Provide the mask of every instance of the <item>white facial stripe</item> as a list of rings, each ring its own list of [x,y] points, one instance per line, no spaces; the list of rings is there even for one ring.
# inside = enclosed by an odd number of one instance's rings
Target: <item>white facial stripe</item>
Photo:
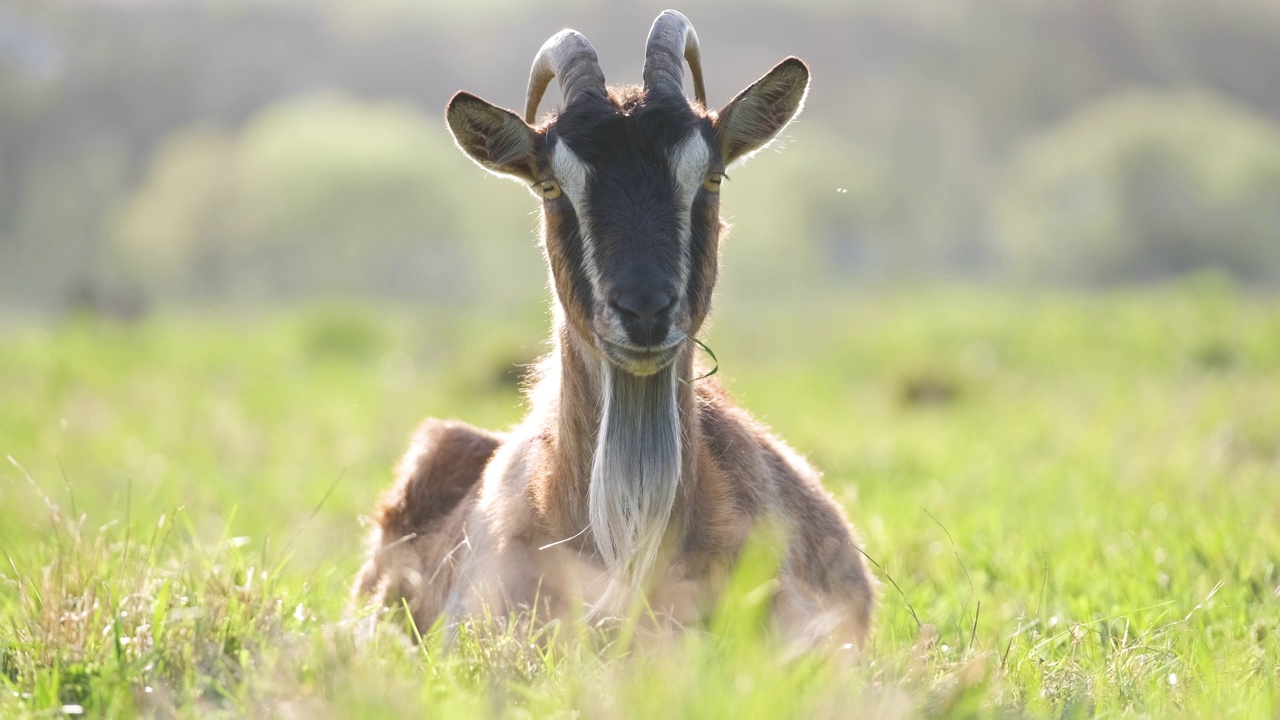
[[[564,141],[560,140],[553,148],[551,162],[553,172],[563,191],[568,197],[578,213],[582,214],[585,209],[585,191],[588,173],[588,167],[572,150]]]
[[[698,190],[702,185],[706,175],[710,158],[710,149],[700,131],[695,131],[677,146],[672,155],[672,166],[679,191],[682,211],[687,213]]]
[[[700,132],[695,130],[692,134],[678,145],[673,151],[671,164],[678,191],[679,208],[678,215],[681,231],[682,265],[682,283],[687,282],[691,269],[690,247],[691,241],[691,206],[698,191],[702,186],[707,172],[710,159],[710,148]]]
[[[565,196],[573,207],[577,216],[580,233],[584,246],[584,258],[585,270],[593,289],[598,293],[600,286],[600,279],[595,256],[595,244],[589,233],[588,206],[586,198],[586,187],[590,169],[572,150],[562,139],[552,149],[551,165],[552,170]]]

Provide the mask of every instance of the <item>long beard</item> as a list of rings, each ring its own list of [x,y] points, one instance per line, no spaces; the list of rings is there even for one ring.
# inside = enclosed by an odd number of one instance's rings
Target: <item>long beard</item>
[[[603,376],[602,418],[589,486],[589,521],[600,555],[610,572],[609,587],[592,614],[619,611],[648,578],[656,561],[674,504],[682,470],[681,426],[676,398],[676,374],[672,365],[652,375],[640,378],[605,362]]]

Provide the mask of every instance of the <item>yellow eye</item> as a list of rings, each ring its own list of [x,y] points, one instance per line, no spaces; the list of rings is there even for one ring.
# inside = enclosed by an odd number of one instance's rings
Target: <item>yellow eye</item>
[[[559,198],[562,193],[561,187],[557,182],[550,180],[542,181],[537,184],[538,191],[545,200],[553,200]]]
[[[725,176],[721,173],[712,173],[707,175],[704,181],[703,188],[709,192],[715,193],[719,191]]]

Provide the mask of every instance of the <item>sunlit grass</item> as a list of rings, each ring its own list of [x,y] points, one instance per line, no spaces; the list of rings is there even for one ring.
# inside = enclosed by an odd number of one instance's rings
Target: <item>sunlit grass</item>
[[[707,631],[627,643],[613,637],[511,622],[465,628],[452,642],[436,627],[415,646],[398,627],[362,643],[347,610],[347,590],[363,551],[361,522],[418,418],[434,414],[501,428],[520,417],[516,366],[544,351],[544,313],[501,318],[331,306],[258,318],[165,316],[132,326],[88,318],[8,330],[0,341],[0,715],[167,715],[708,717],[988,715],[1274,716],[1280,680],[1280,303],[1202,282],[1094,297],[1000,294],[953,289],[905,291],[789,307],[726,305],[709,336],[724,378],[739,399],[824,470],[828,486],[848,508],[884,585],[873,645],[854,668],[812,657],[790,658],[758,629],[762,580],[746,567],[734,595]]]

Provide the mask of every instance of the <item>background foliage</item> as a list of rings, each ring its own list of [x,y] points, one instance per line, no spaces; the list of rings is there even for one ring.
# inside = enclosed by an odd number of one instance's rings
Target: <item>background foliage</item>
[[[515,187],[496,187],[450,148],[440,112],[451,93],[463,87],[504,105],[521,105],[528,63],[544,38],[567,24],[584,31],[599,48],[606,75],[618,83],[638,80],[642,37],[660,5],[645,2],[617,8],[572,0],[527,5],[489,0],[446,9],[418,2],[21,2],[0,8],[0,299],[12,309],[45,310],[111,298],[137,306],[363,294],[416,301],[512,304],[536,301],[529,198]],[[779,156],[767,155],[735,173],[723,202],[738,226],[725,297],[749,295],[766,279],[780,292],[936,277],[1107,285],[1217,267],[1250,284],[1274,286],[1280,272],[1275,193],[1280,112],[1280,9],[1268,0],[1215,4],[1193,0],[1048,2],[760,2],[707,2],[684,8],[700,29],[713,105],[722,103],[788,53],[804,56],[815,72],[809,107]]]
[[[1245,280],[1259,281],[1277,276],[1280,222],[1280,128],[1220,98],[1200,93],[1181,94],[1136,92],[1100,102],[1028,141],[1012,165],[999,207],[1010,257],[1033,277],[1110,281],[1166,277],[1216,265]]]

